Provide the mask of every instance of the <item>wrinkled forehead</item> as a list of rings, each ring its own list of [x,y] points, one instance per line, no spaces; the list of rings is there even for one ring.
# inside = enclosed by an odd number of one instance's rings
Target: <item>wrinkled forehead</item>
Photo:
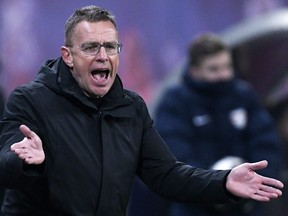
[[[118,33],[116,29],[113,24],[109,21],[93,22],[93,23],[85,21],[83,21],[78,24],[75,28],[74,37],[75,42],[78,41],[78,42],[83,41],[93,41],[97,42],[110,41],[118,41]]]

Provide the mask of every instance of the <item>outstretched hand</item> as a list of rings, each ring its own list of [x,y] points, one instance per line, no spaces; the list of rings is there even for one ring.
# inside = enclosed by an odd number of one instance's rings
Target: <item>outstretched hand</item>
[[[283,183],[275,179],[262,176],[256,173],[255,171],[265,168],[268,164],[268,162],[264,160],[254,163],[245,163],[235,167],[231,171],[227,178],[226,187],[229,192],[239,197],[257,200],[258,201],[268,201],[272,198],[276,198],[282,195],[282,193],[280,189],[284,187]]]
[[[15,143],[11,146],[11,151],[15,152],[18,156],[18,157],[22,159],[28,164],[41,164],[45,159],[45,154],[43,150],[42,143],[42,142],[38,135],[32,131],[26,126],[22,124],[19,128],[25,137],[22,141]]]

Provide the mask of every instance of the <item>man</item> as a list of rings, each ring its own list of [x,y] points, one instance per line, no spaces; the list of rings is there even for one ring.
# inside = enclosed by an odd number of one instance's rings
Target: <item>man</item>
[[[161,135],[177,158],[185,163],[206,169],[229,169],[245,161],[250,162],[267,159],[271,165],[260,173],[272,177],[279,177],[281,166],[281,143],[274,126],[272,119],[261,105],[254,90],[246,83],[236,78],[233,69],[230,50],[220,38],[208,32],[201,35],[193,40],[189,47],[188,64],[179,82],[166,90],[159,100],[155,113],[155,125]],[[263,208],[258,203],[248,202],[240,202],[236,204],[215,206],[170,203],[169,210],[173,216],[179,215],[183,216],[190,215],[204,216],[227,215],[231,216],[242,215],[264,216]]]
[[[213,171],[203,170],[189,166],[177,161],[160,137],[154,127],[144,102],[137,94],[123,89],[118,73],[120,46],[116,24],[112,15],[107,11],[95,6],[88,6],[75,11],[65,25],[65,46],[61,47],[61,58],[47,61],[40,70],[35,80],[28,84],[17,88],[9,97],[0,126],[1,135],[0,170],[1,185],[7,188],[2,209],[5,215],[47,215],[124,216],[129,198],[132,182],[136,174],[154,191],[169,199],[191,202],[223,202],[237,199],[236,197],[249,198],[261,201],[268,201],[281,195],[283,185],[280,181],[256,174],[253,170],[261,169],[267,166],[267,161],[241,165],[230,171]]]

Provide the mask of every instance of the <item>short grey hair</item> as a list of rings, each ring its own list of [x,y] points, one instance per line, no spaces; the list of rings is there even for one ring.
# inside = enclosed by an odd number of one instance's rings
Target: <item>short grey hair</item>
[[[71,16],[70,16],[66,22],[65,29],[65,46],[72,46],[72,39],[75,28],[77,24],[83,21],[94,22],[105,21],[109,21],[113,24],[117,31],[117,26],[116,24],[114,15],[108,11],[104,9],[97,6],[91,5],[78,9],[77,8]]]

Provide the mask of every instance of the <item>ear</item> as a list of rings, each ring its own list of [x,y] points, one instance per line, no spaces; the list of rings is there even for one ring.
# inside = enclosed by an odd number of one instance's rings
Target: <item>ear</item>
[[[61,49],[61,55],[63,60],[68,66],[72,68],[74,64],[73,63],[73,58],[71,52],[69,48],[65,46],[62,46]]]

